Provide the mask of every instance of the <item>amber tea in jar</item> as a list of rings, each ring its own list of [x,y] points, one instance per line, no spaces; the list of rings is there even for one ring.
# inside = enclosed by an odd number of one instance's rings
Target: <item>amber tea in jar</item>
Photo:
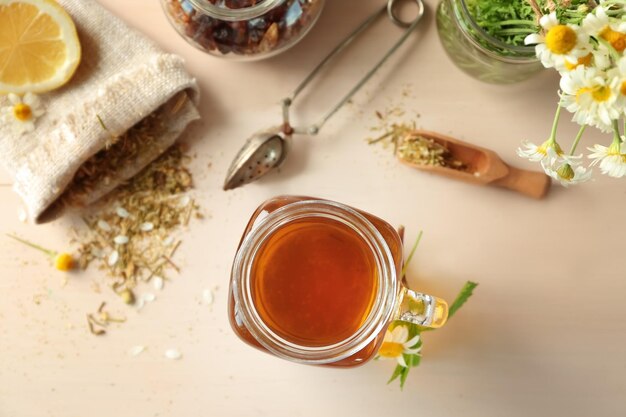
[[[161,0],[165,12],[170,22],[183,38],[199,49],[212,55],[223,57],[249,60],[267,58],[285,50],[294,45],[309,31],[318,19],[324,4],[324,0]]]
[[[242,340],[274,355],[300,363],[340,366],[354,366],[362,364],[373,358],[382,342],[385,330],[392,320],[399,319],[431,327],[439,327],[446,322],[448,305],[441,299],[409,290],[399,281],[402,265],[402,243],[396,231],[387,223],[371,215],[336,202],[305,197],[282,196],[267,201],[256,210],[245,231],[233,264],[230,289],[230,319],[232,327]]]

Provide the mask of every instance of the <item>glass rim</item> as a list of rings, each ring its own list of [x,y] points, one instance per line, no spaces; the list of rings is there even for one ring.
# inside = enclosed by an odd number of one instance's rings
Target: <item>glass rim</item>
[[[336,362],[351,356],[364,348],[377,337],[392,317],[397,300],[398,282],[393,255],[384,237],[369,220],[355,210],[340,203],[315,199],[290,203],[271,213],[253,225],[252,229],[244,239],[235,257],[231,278],[234,301],[240,307],[236,310],[247,329],[256,341],[276,356],[300,363],[321,364]],[[293,221],[312,217],[323,217],[338,221],[354,230],[368,243],[378,270],[378,284],[373,304],[366,318],[358,329],[349,337],[332,345],[318,346],[305,346],[287,340],[270,329],[260,317],[253,303],[251,292],[251,271],[254,259],[262,245],[276,230]]]
[[[464,21],[471,27],[471,29],[477,32],[479,36],[485,39],[490,43],[501,49],[506,49],[521,54],[528,54],[528,57],[524,56],[523,58],[530,58],[531,56],[535,59],[537,59],[534,46],[530,45],[526,45],[520,46],[508,44],[492,36],[477,24],[467,5],[468,1],[466,0],[451,0],[455,5],[458,1],[461,6],[460,12]],[[481,47],[481,49],[487,49],[482,45],[480,45],[463,25],[459,25],[462,31],[472,42]],[[499,58],[507,58],[515,61],[515,57],[509,57],[496,54]],[[493,51],[485,50],[491,53],[496,53]],[[458,9],[454,6],[454,10]]]
[[[189,0],[190,3],[210,16],[220,20],[233,22],[237,21],[253,19],[263,15],[287,0],[262,0],[258,3],[250,7],[235,9],[217,6],[206,0]]]

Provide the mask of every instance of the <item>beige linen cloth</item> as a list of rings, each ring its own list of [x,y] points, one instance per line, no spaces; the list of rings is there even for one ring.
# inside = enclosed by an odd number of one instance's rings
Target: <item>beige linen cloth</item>
[[[57,215],[59,207],[53,205],[66,188],[81,165],[110,142],[112,137],[123,133],[157,109],[170,108],[163,116],[164,129],[157,133],[156,144],[142,151],[136,161],[120,169],[113,180],[99,185],[84,203],[88,204],[110,191],[123,181],[133,176],[166,149],[173,144],[190,122],[199,118],[195,105],[197,101],[197,87],[193,78],[185,71],[181,57],[165,53],[139,33],[131,29],[93,0],[58,0],[71,16],[76,24],[82,48],[82,61],[75,75],[67,85],[56,91],[40,95],[46,113],[35,121],[35,131],[17,137],[9,126],[0,126],[0,159],[14,180],[14,188],[24,201],[30,218],[37,222],[43,222]],[[185,91],[191,99],[181,103],[180,98]],[[7,97],[0,97],[0,106],[8,105]],[[177,111],[170,111],[173,105]]]

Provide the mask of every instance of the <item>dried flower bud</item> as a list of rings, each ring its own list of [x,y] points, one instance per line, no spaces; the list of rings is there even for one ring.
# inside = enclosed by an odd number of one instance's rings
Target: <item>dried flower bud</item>
[[[557,170],[557,174],[562,178],[566,180],[570,180],[574,178],[575,174],[575,173],[570,164],[566,164],[562,166]]]
[[[60,253],[55,256],[54,261],[54,265],[57,270],[64,271],[69,271],[74,269],[76,265],[72,255],[67,253]]]
[[[118,293],[119,294],[123,301],[127,304],[134,304],[135,301],[135,297],[133,292],[129,289],[125,289]]]

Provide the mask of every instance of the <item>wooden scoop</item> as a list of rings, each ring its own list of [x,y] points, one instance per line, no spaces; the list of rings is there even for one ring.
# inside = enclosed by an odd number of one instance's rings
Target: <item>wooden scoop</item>
[[[402,163],[415,168],[471,183],[486,185],[495,185],[513,190],[533,198],[540,199],[545,196],[551,184],[551,179],[545,173],[518,169],[508,165],[493,151],[479,147],[439,133],[421,130],[417,130],[410,133],[430,139],[446,147],[453,158],[467,165],[467,170],[459,170],[447,167],[414,163],[401,158],[399,154],[395,154]]]

